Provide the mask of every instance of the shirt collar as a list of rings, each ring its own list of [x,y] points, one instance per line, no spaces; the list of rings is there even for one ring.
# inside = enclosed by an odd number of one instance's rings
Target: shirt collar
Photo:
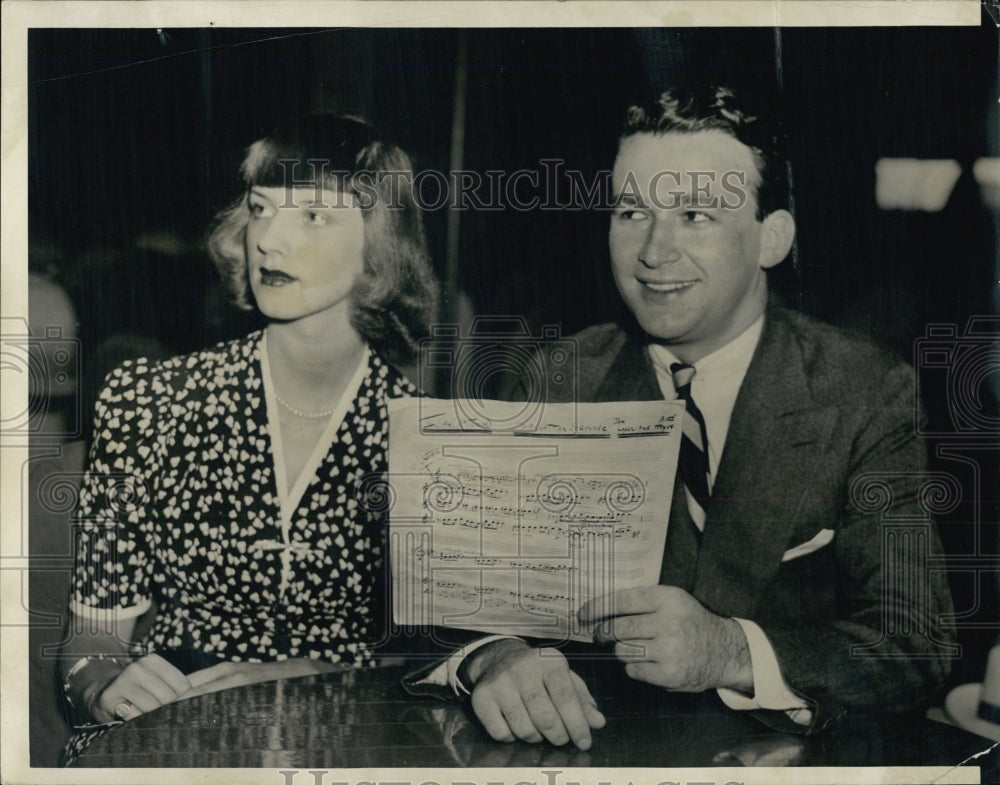
[[[764,319],[763,313],[757,320],[733,340],[693,364],[696,372],[692,387],[696,388],[704,384],[724,384],[731,381],[738,387],[746,373],[762,332]],[[670,365],[681,361],[665,346],[657,343],[649,343],[650,356],[659,376],[665,373],[670,377]]]

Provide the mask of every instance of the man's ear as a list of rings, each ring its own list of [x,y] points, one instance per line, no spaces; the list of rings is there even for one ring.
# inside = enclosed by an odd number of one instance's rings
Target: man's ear
[[[759,264],[761,268],[767,269],[775,266],[784,260],[790,251],[795,237],[795,224],[793,216],[787,210],[777,210],[767,215],[762,222],[761,241]]]

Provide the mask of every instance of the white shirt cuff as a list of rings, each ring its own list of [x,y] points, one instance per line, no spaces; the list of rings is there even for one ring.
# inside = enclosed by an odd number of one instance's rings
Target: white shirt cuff
[[[812,720],[812,712],[804,701],[793,693],[783,677],[772,646],[761,628],[753,622],[738,618],[734,620],[739,623],[745,634],[750,652],[753,676],[754,695],[752,697],[730,689],[721,688],[716,691],[726,705],[735,710],[763,709],[785,711],[789,718],[798,724],[806,725]]]
[[[511,635],[490,635],[473,641],[458,649],[429,673],[421,682],[445,686],[449,686],[457,696],[468,695],[468,691],[459,680],[457,674],[459,668],[465,658],[479,648],[494,641],[504,639],[521,639]]]

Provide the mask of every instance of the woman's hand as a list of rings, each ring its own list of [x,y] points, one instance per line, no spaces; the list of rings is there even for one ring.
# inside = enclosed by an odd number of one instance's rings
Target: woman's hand
[[[276,662],[260,663],[224,662],[189,674],[188,679],[192,687],[183,697],[188,698],[238,686],[273,680],[325,673],[336,670],[338,666],[318,660],[300,658]]]
[[[93,720],[102,723],[117,720],[130,720],[187,695],[191,689],[191,683],[182,672],[158,655],[150,654],[130,664],[105,688],[101,691],[90,710]]]

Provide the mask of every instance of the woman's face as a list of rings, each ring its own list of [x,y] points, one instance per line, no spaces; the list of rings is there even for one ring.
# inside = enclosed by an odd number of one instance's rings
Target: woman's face
[[[363,270],[364,225],[362,211],[350,194],[326,189],[252,186],[248,194],[249,220],[246,231],[246,247],[250,285],[258,307],[269,319],[289,321],[324,313],[348,315],[349,295],[356,280]]]

